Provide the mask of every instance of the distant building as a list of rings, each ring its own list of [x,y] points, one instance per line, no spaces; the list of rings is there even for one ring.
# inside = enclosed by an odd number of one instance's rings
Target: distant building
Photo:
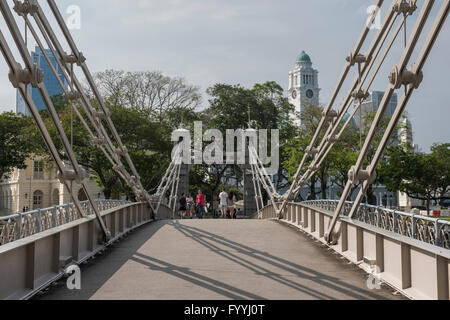
[[[303,51],[297,59],[295,66],[293,71],[289,72],[289,85],[288,89],[289,101],[295,108],[296,115],[294,120],[297,125],[301,127],[301,120],[298,116],[309,106],[318,106],[319,104],[320,92],[318,76],[318,70],[312,68],[312,62],[309,55]]]
[[[414,151],[418,153],[418,145],[414,144],[413,132],[412,125],[408,118],[404,118],[401,123],[400,136],[400,141],[401,145],[409,144],[414,147]],[[420,200],[410,198],[404,193],[400,192],[398,193],[399,201],[399,206],[401,210],[407,211],[411,211],[412,208],[417,207],[424,207],[424,202]]]
[[[31,56],[33,63],[37,64],[44,74],[44,83],[47,89],[49,95],[52,97],[59,94],[63,94],[63,90],[60,85],[45,57],[42,51],[39,47],[36,47],[34,52],[31,52]],[[38,110],[42,110],[46,109],[44,102],[37,88],[33,88],[29,84],[28,89],[31,94],[33,100]],[[28,108],[19,91],[17,89],[16,98],[16,112],[26,115],[30,115]],[[51,63],[57,72],[65,87],[67,88],[67,83],[60,68],[59,67],[56,60],[50,49],[45,50],[45,51],[49,57]]]
[[[29,159],[26,161],[27,167],[25,170],[14,169],[8,179],[0,180],[0,215],[7,215],[22,212],[26,206],[30,210],[46,208],[71,202],[71,197],[64,185],[60,183],[57,173],[57,169],[46,163],[42,159],[38,158],[34,160]],[[95,198],[104,198],[103,193],[95,181],[89,180],[88,185],[89,193]],[[73,186],[75,194],[80,201],[88,200],[81,185],[75,184]]]
[[[369,96],[361,105],[360,111],[356,111],[355,120],[358,128],[361,128],[361,125],[364,121],[364,117],[371,113],[375,113],[378,111],[385,93],[380,91],[372,91]],[[392,117],[394,113],[398,103],[398,99],[397,94],[394,93],[389,103],[384,115],[386,117]],[[354,104],[359,103],[358,101]]]
[[[299,117],[306,107],[311,106],[320,106],[320,91],[318,75],[319,71],[312,68],[312,62],[310,57],[304,50],[297,59],[295,67],[293,71],[289,72],[288,98],[290,103],[295,106],[295,118],[293,115],[293,121],[297,126],[301,126],[301,121]],[[381,206],[398,207],[398,196],[396,193],[388,192],[384,186],[380,185],[374,185],[373,190],[377,200],[377,204]],[[370,113],[376,112],[379,109],[384,93],[379,91],[373,91],[368,99],[362,104],[361,113],[361,118]],[[327,193],[327,199],[340,199],[340,193],[343,191],[337,186],[331,183]],[[358,113],[354,118],[350,119],[351,115],[347,112],[343,118],[343,122],[349,121],[350,126],[359,128],[361,121]],[[385,116],[391,117],[393,114],[397,105],[397,95],[394,94],[386,111]],[[305,200],[310,197],[310,188],[306,186],[300,191],[300,197]],[[321,197],[320,192],[320,186],[318,182],[316,189],[319,198]],[[283,190],[277,190],[282,194],[288,191],[288,186]],[[352,201],[357,197],[357,191],[353,194]],[[277,175],[273,179],[278,180]]]

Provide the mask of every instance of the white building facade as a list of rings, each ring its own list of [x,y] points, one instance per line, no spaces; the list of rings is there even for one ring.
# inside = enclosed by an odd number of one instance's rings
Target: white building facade
[[[0,215],[4,216],[21,212],[25,209],[28,211],[66,204],[71,202],[71,195],[58,178],[57,169],[53,167],[42,159],[27,159],[26,163],[27,168],[23,170],[15,168],[8,178],[3,178],[0,182]],[[97,185],[96,181],[88,180],[89,192],[94,198],[104,198],[101,188]],[[86,196],[80,185],[73,184],[74,193],[80,201],[86,200]]]

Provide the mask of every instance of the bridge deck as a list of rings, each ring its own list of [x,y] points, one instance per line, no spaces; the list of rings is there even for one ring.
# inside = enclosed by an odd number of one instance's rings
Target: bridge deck
[[[299,233],[275,222],[265,221],[183,220],[185,221],[160,221],[141,228],[100,257],[90,262],[82,268],[82,291],[70,291],[62,284],[51,289],[38,299],[164,299],[187,300],[233,299],[295,299],[398,299],[402,297],[394,296],[389,289],[369,290],[366,285],[367,276],[355,266],[349,264]]]

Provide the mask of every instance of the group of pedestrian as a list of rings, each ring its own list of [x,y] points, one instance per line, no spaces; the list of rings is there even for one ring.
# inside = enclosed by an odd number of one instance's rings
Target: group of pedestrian
[[[199,190],[195,200],[190,193],[186,197],[186,194],[182,194],[179,200],[179,214],[182,220],[185,218],[192,219],[195,213],[198,219],[203,219],[204,214],[206,211],[206,197],[201,190]],[[221,216],[224,220],[226,218],[237,219],[237,198],[234,192],[230,191],[228,194],[224,188],[219,196],[220,203],[219,205]]]
[[[232,219],[236,219],[237,207],[236,208],[237,198],[236,196],[231,190],[228,194],[224,188],[220,194],[219,193],[221,218],[225,219],[225,218],[229,217]]]
[[[181,218],[183,219],[188,216],[191,220],[193,217],[195,211],[197,218],[202,219],[204,215],[206,206],[206,197],[201,190],[198,190],[198,195],[197,193],[196,202],[190,193],[187,196],[183,193],[180,198],[179,203],[179,210]]]

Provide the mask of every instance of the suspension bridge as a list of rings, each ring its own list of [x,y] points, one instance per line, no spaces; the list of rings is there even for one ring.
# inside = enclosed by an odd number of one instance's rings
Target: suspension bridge
[[[2,218],[0,228],[0,299],[28,299],[48,290],[42,299],[307,299],[449,299],[450,224],[445,221],[362,204],[364,196],[376,177],[376,168],[409,101],[426,77],[422,71],[438,38],[450,10],[450,0],[413,0],[375,1],[376,8],[386,7],[386,14],[380,28],[370,37],[371,20],[366,22],[354,48],[345,60],[345,66],[312,140],[286,193],[279,194],[258,155],[257,142],[252,138],[255,130],[249,129],[245,139],[244,200],[247,219],[238,221],[216,220],[177,220],[177,203],[180,195],[189,191],[189,165],[183,162],[183,140],[175,144],[172,160],[155,193],[151,194],[144,189],[138,172],[111,119],[111,113],[96,86],[87,64],[87,58],[78,48],[68,29],[54,0],[46,0],[49,9],[45,12],[38,1],[0,0],[0,10],[7,28],[0,30],[0,49],[9,68],[9,80],[20,92],[59,171],[59,179],[71,193],[75,183],[82,186],[89,199],[81,203],[75,196],[71,204]],[[60,82],[64,99],[69,103],[88,134],[92,145],[101,150],[116,172],[134,192],[137,202],[97,201],[87,192],[87,171],[80,166],[43,81],[43,72],[32,62],[26,40],[31,34]],[[324,200],[296,203],[297,195],[319,169],[366,98],[377,76],[387,80],[387,89],[355,165],[350,169],[348,182],[339,201]],[[402,96],[374,156],[366,167],[367,154],[388,104],[397,90]],[[68,160],[63,160],[28,91],[30,86],[39,90]],[[83,290],[71,291],[63,286],[49,289],[64,278],[66,268],[71,265],[83,265]],[[404,47],[398,61],[387,75],[381,73],[393,46],[404,38]],[[363,184],[355,201],[347,202],[350,189],[357,183]],[[45,49],[50,49],[68,86],[63,84]],[[88,95],[76,74],[85,76],[92,96]],[[23,34],[18,27],[18,19],[24,20],[27,29]],[[336,99],[342,91],[346,97],[338,106]],[[431,17],[432,8],[441,5],[436,17]],[[344,121],[345,116],[354,105],[352,116]],[[3,32],[8,29],[12,40],[8,41]],[[407,33],[407,21],[414,23]],[[264,193],[270,200],[270,204],[264,203]]]

